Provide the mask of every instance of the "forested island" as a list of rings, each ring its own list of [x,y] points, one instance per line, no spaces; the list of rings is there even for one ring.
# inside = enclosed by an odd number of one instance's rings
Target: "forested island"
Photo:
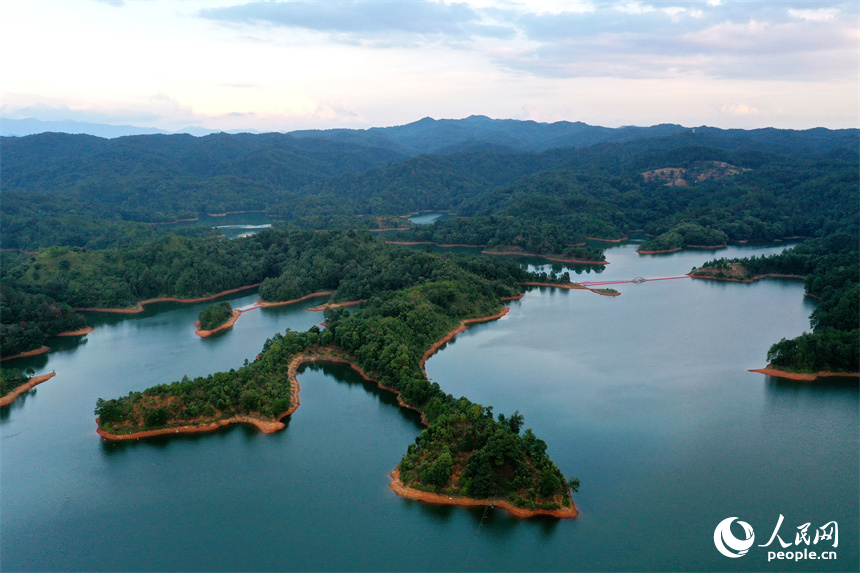
[[[228,302],[224,301],[210,306],[200,312],[196,323],[197,329],[196,333],[203,338],[231,327],[241,314],[239,310],[234,310]]]
[[[83,310],[140,311],[142,302],[157,300],[203,300],[258,285],[263,303],[277,304],[329,292],[326,328],[273,335],[256,360],[229,371],[163,384],[119,398],[100,399],[96,409],[101,433],[116,437],[188,427],[210,429],[226,422],[253,422],[272,429],[297,405],[290,372],[304,359],[347,361],[423,415],[428,427],[408,450],[395,473],[405,489],[433,495],[501,500],[527,511],[566,511],[575,480],[567,480],[546,455],[546,444],[523,427],[520,414],[493,414],[492,408],[446,394],[420,368],[427,351],[465,321],[499,315],[503,300],[522,295],[522,284],[570,286],[568,273],[529,273],[502,254],[530,255],[597,268],[607,262],[602,246],[642,230],[649,237],[638,249],[642,255],[755,241],[805,240],[798,246],[776,257],[709,261],[693,277],[745,281],[764,276],[794,276],[805,281],[807,293],[821,300],[811,318],[812,333],[774,344],[766,358],[774,368],[795,372],[858,372],[858,242],[860,222],[858,130],[725,130],[668,125],[610,130],[577,124],[498,123],[478,116],[456,125],[429,120],[379,131],[312,131],[289,134],[125,137],[111,140],[60,133],[0,139],[3,153],[0,272],[1,357],[47,350],[47,337],[87,331]],[[230,241],[206,226],[174,227],[199,215],[258,210],[278,220],[271,229]],[[479,246],[485,255],[436,254],[391,246],[385,242]],[[223,328],[238,311],[217,304],[200,314],[200,330]],[[402,215],[430,210],[448,211],[452,219],[415,226]],[[335,305],[360,300],[358,307]]]

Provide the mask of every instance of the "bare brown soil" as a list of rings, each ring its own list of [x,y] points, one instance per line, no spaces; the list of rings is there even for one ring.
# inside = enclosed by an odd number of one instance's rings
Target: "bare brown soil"
[[[592,237],[586,237],[587,240],[615,243],[620,243],[628,240],[628,237],[623,237],[619,239],[608,239]]]
[[[572,518],[578,516],[578,511],[572,502],[571,507],[554,510],[547,510],[543,509],[531,510],[514,506],[505,500],[477,499],[461,496],[451,496],[421,491],[407,486],[401,481],[399,472],[396,468],[390,475],[392,480],[389,486],[396,494],[402,497],[429,503],[467,507],[484,506],[499,507],[506,510],[516,517],[523,518],[545,515],[560,518]]]
[[[55,372],[32,377],[26,383],[19,386],[0,398],[0,406],[8,405],[21,395],[27,392],[34,387],[52,378],[56,375]]]
[[[789,379],[797,381],[814,381],[821,378],[830,377],[851,377],[860,378],[860,373],[854,372],[843,372],[821,371],[813,373],[799,373],[786,371],[773,368],[769,366],[761,369],[750,369],[749,372],[759,373],[771,376]]]
[[[13,359],[33,356],[43,354],[49,352],[50,348],[47,346],[41,346],[40,348],[10,356],[7,356],[0,358],[0,361],[10,360]]]
[[[350,306],[354,306],[363,303],[367,301],[367,299],[360,300],[338,303],[327,303],[306,309],[308,311],[323,311],[330,308],[334,308]]]
[[[710,179],[722,179],[751,170],[747,168],[743,168],[719,161],[694,161],[690,168],[669,167],[640,173],[646,182],[657,181],[665,181],[667,186],[683,187],[692,182],[700,182]]]
[[[146,304],[162,302],[195,303],[208,301],[226,295],[254,288],[259,287],[261,283],[254,284],[245,286],[220,292],[209,296],[192,299],[182,299],[170,297],[154,298],[141,301],[135,307],[123,309],[99,308],[76,308],[77,311],[85,311],[102,312],[134,314],[143,312]]]
[[[201,330],[199,327],[199,321],[195,321],[195,325],[197,329],[195,332],[198,336],[205,338],[210,336],[216,333],[224,331],[232,327],[241,315],[241,311],[234,309],[231,318],[223,324],[211,330]]]

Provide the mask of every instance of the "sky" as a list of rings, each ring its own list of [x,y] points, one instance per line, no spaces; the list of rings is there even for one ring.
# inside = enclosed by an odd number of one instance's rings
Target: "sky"
[[[190,125],[221,130],[281,131],[401,125],[426,117],[455,119],[475,115],[546,122],[577,121],[610,127],[666,123],[729,128],[860,128],[860,5],[859,1],[679,0],[604,1],[582,0],[355,1],[125,0],[1,0],[0,5],[0,118],[80,121],[178,130]]]

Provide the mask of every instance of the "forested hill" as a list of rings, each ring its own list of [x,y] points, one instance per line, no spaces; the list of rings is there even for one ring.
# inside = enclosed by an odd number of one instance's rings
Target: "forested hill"
[[[470,118],[458,121],[431,121],[378,131],[298,132],[294,134],[219,134],[198,138],[187,135],[144,135],[107,140],[85,135],[45,134],[2,140],[3,227],[14,231],[3,246],[27,250],[59,244],[84,247],[111,246],[110,241],[128,242],[130,234],[152,238],[151,229],[119,229],[120,222],[163,222],[228,211],[261,210],[306,228],[374,225],[356,216],[398,215],[427,208],[454,210],[459,215],[510,215],[531,219],[551,215],[576,233],[615,237],[650,224],[654,234],[664,233],[691,215],[689,208],[708,200],[728,209],[731,221],[721,215],[720,224],[726,225],[749,216],[771,226],[789,217],[798,192],[812,199],[824,189],[821,175],[855,179],[859,130],[740,130],[647,128],[597,129],[604,139],[640,136],[627,142],[583,146],[597,136],[561,137],[559,125]],[[643,180],[642,172],[666,168],[687,168],[698,161],[725,162],[738,167],[742,175],[723,183],[706,182],[693,190],[667,192],[660,184]],[[538,153],[514,151],[502,144],[510,132],[534,142],[543,133],[542,145],[569,144]],[[417,146],[436,150],[435,140],[454,131],[441,149],[451,149],[457,137],[475,151],[414,155]],[[779,226],[765,233],[727,233],[729,240],[768,238],[783,232]],[[68,228],[96,228],[103,221],[107,233],[68,233]],[[801,208],[807,218],[817,213],[815,205]],[[405,147],[385,134],[410,142]],[[591,127],[571,123],[589,134]]]
[[[660,137],[684,131],[684,127],[672,123],[647,127],[633,127],[609,128],[589,125],[581,122],[559,121],[551,124],[509,119],[492,119],[485,116],[474,115],[460,120],[444,119],[438,120],[428,117],[405,125],[363,130],[312,130],[293,132],[296,137],[314,137],[354,143],[361,141],[414,155],[423,154],[446,154],[464,151],[491,150],[499,151],[538,152],[556,148],[575,147],[584,147],[600,143],[629,141],[634,139]]]
[[[227,209],[263,209],[276,191],[296,190],[313,182],[346,172],[360,172],[377,166],[402,161],[406,156],[387,149],[308,138],[299,139],[283,134],[217,134],[199,138],[188,135],[142,135],[108,140],[85,135],[46,133],[20,138],[2,138],[3,191],[62,196],[78,201],[105,205],[116,208],[121,219],[150,222],[207,212],[217,213]]]

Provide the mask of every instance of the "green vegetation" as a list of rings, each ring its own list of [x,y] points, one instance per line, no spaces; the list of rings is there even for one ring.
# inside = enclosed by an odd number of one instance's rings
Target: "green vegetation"
[[[233,310],[229,302],[225,301],[209,306],[199,313],[199,330],[212,330],[224,324],[229,321],[233,314]]]
[[[546,445],[529,432],[519,436],[522,417],[516,414],[507,422],[503,415],[494,421],[491,410],[464,398],[455,399],[425,377],[419,361],[430,346],[466,319],[491,315],[501,310],[500,297],[519,294],[518,281],[536,278],[511,263],[483,258],[446,257],[391,247],[372,240],[367,234],[343,233],[310,233],[304,245],[293,244],[293,248],[312,254],[321,270],[330,262],[324,257],[342,255],[355,263],[342,277],[333,299],[351,298],[372,276],[381,286],[358,311],[341,307],[326,311],[327,328],[322,331],[315,327],[304,333],[287,332],[268,340],[258,358],[238,370],[157,386],[122,398],[98,401],[96,409],[103,430],[123,433],[225,418],[240,414],[271,419],[289,408],[288,364],[301,352],[346,356],[388,388],[399,390],[402,400],[423,412],[431,427],[422,433],[401,464],[404,483],[425,489],[429,487],[463,495],[505,497],[523,507],[555,508],[570,505],[568,482],[545,454]],[[390,277],[379,272],[386,265],[402,269]],[[452,469],[465,468],[461,479],[452,482]],[[430,487],[421,481],[424,473],[430,476]],[[395,274],[403,285],[390,286]]]
[[[46,337],[55,335],[62,332],[77,330],[86,326],[84,317],[74,312],[70,306],[64,303],[60,303],[45,295],[32,295],[17,290],[6,284],[0,283],[0,341],[0,356],[11,356],[38,348],[44,344]]]
[[[253,236],[232,240],[167,236],[132,247],[94,251],[77,248],[55,247],[41,251],[5,272],[7,283],[20,290],[50,296],[79,308],[128,307],[141,300],[160,297],[195,298],[261,282],[260,294],[265,301],[290,300],[311,292],[336,289],[335,301],[364,299],[377,292],[400,288],[431,277],[438,269],[430,263],[437,258],[422,251],[391,248],[375,240],[370,233],[353,231],[328,231],[320,232],[268,229]],[[490,268],[506,277],[526,277],[516,264],[498,262]],[[479,271],[485,263],[467,263]]]
[[[639,252],[656,251],[675,251],[687,247],[712,247],[725,246],[729,239],[725,232],[710,228],[706,228],[694,223],[684,223],[674,227],[669,231],[647,241],[638,248]]]
[[[809,318],[813,331],[791,340],[783,339],[771,347],[766,357],[773,367],[789,371],[802,372],[831,371],[860,372],[860,261],[860,251],[857,234],[835,233],[824,238],[809,240],[780,254],[770,256],[728,260],[722,259],[707,262],[699,269],[693,269],[694,275],[745,280],[768,274],[803,276],[808,293],[821,300]]]
[[[391,240],[401,241],[430,242],[438,244],[462,244],[486,246],[489,250],[506,251],[519,249],[526,253],[600,262],[605,261],[603,249],[578,245],[586,240],[586,233],[577,231],[576,227],[548,223],[537,224],[510,216],[499,216],[491,215],[474,217],[466,219],[458,218],[437,222],[432,225],[416,226],[392,236]]]
[[[169,384],[162,384],[116,399],[98,399],[95,410],[101,428],[111,433],[127,433],[148,429],[155,429],[190,423],[200,423],[229,418],[235,415],[252,415],[272,419],[286,412],[291,406],[288,366],[292,356],[308,347],[310,339],[315,338],[319,331],[313,328],[305,333],[294,333],[289,331],[284,335],[277,335],[267,343],[267,350],[254,362],[228,372],[220,372],[193,379],[188,378]]]
[[[4,369],[0,369],[0,396],[4,396],[15,389],[29,381],[35,373],[31,368],[25,373],[17,369]]]

